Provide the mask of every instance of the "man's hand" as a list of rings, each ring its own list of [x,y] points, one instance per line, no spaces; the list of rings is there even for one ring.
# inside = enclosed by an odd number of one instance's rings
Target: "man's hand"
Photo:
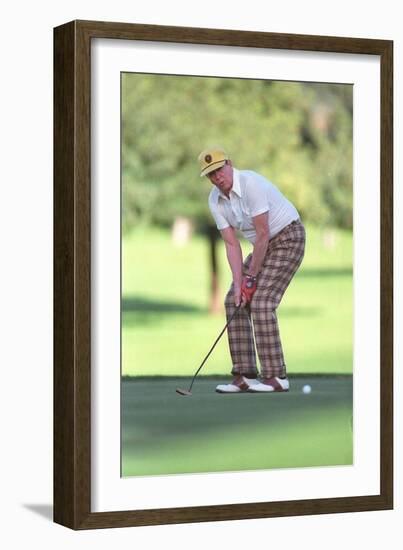
[[[245,307],[247,303],[246,299],[245,298],[242,293],[241,287],[235,287],[234,290],[234,298],[235,304],[238,308],[239,304],[241,307]]]
[[[241,288],[242,302],[246,304],[250,303],[255,292],[257,288],[257,282],[256,277],[253,277],[249,275],[245,275],[243,279]]]

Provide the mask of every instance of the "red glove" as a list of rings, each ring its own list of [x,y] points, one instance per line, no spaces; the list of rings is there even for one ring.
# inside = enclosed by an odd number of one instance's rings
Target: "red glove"
[[[251,275],[246,275],[243,279],[242,283],[241,288],[242,297],[245,299],[246,303],[250,303],[255,292],[257,288],[257,282],[256,277],[250,276]]]

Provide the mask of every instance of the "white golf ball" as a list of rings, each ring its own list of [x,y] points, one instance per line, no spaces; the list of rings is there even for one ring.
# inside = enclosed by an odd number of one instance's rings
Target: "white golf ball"
[[[302,391],[304,394],[308,394],[311,393],[311,386],[309,385],[304,385],[302,389]]]

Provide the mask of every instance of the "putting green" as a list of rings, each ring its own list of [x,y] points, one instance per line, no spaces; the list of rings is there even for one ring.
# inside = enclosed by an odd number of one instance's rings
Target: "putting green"
[[[212,377],[201,377],[196,380],[191,398],[180,396],[174,391],[178,387],[187,389],[190,378],[140,378],[122,379],[122,476],[134,476],[307,467],[317,466],[350,465],[353,461],[352,404],[352,376],[315,376],[290,378],[291,388],[289,393],[265,395],[256,394],[222,395],[215,393],[215,385],[227,379]],[[304,384],[311,384],[312,392],[308,395],[301,393]]]

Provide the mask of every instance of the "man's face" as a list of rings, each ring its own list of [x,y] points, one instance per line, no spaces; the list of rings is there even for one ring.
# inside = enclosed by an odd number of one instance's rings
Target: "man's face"
[[[230,160],[225,165],[207,174],[207,176],[214,185],[224,194],[228,195],[232,187],[233,183],[233,170]]]

